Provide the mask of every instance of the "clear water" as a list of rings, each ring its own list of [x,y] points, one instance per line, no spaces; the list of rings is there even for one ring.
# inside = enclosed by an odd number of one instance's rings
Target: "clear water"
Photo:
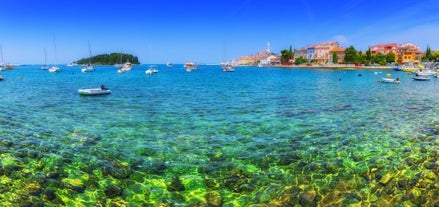
[[[38,66],[23,66],[1,73],[6,80],[0,82],[0,142],[0,205],[20,205],[40,203],[50,206],[62,205],[169,206],[205,205],[216,206],[248,206],[254,204],[264,204],[269,206],[388,205],[397,203],[404,205],[439,205],[438,155],[439,111],[439,79],[424,82],[412,80],[406,73],[389,71],[322,70],[238,68],[232,73],[224,73],[219,66],[200,66],[199,70],[188,73],[180,64],[169,68],[162,64],[157,75],[145,76],[146,66],[136,66],[129,73],[117,74],[115,67],[97,66],[94,73],[81,73],[79,67],[61,67],[62,73],[52,73],[40,70]],[[94,88],[102,84],[111,89],[113,94],[107,96],[83,97],[77,94],[78,88]],[[388,73],[401,79],[401,84],[376,83]]]

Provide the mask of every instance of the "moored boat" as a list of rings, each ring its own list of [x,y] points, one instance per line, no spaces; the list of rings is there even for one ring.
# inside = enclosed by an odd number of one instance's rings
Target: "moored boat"
[[[222,63],[221,65],[223,73],[224,72],[234,72],[235,70],[233,66],[231,65],[233,64],[227,63]]]
[[[60,72],[60,68],[57,66],[51,66],[53,67],[49,68],[49,72],[53,72],[52,73],[56,72]]]
[[[102,86],[98,88],[82,89],[78,89],[78,93],[79,95],[88,96],[105,95],[111,94],[111,90],[107,88],[106,89],[104,85],[100,85]]]
[[[88,64],[81,69],[82,72],[91,72],[95,71],[93,65],[91,65],[90,63]]]
[[[124,63],[118,70],[118,73],[121,74],[131,70],[132,68],[132,64],[129,62]]]
[[[426,76],[420,75],[422,76],[416,75],[411,77],[413,78],[412,79],[419,81],[429,81],[430,80],[430,76]]]
[[[190,61],[190,62],[185,63],[184,67],[185,67],[187,72],[191,72],[192,70],[196,70],[198,69],[198,65],[194,62]]]
[[[400,79],[398,78],[395,79],[391,78],[380,78],[382,79],[377,82],[384,83],[391,83],[398,84],[400,83]]]

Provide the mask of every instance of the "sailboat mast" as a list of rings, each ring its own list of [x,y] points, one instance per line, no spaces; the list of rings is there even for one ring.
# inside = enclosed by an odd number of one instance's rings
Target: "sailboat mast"
[[[47,57],[46,48],[44,48],[45,60],[44,64],[45,63],[46,66],[47,64]]]
[[[56,45],[55,34],[53,34],[54,47],[55,51],[55,62],[56,60],[55,64],[56,66],[57,62],[57,49]]]
[[[0,65],[3,65],[4,61],[3,63],[3,58],[2,45],[0,45],[0,51],[1,61]]]
[[[91,61],[92,53],[91,52],[90,41],[88,41],[89,51],[89,63],[91,66]]]

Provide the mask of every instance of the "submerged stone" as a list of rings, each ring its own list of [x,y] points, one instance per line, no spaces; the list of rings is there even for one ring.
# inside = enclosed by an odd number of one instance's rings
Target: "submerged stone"
[[[107,186],[104,191],[106,196],[110,198],[114,198],[114,197],[122,195],[123,190],[120,188],[116,186],[111,184],[112,185]]]
[[[180,180],[178,175],[175,175],[172,179],[170,183],[167,187],[167,190],[171,192],[180,191],[184,191],[185,189],[185,187]]]

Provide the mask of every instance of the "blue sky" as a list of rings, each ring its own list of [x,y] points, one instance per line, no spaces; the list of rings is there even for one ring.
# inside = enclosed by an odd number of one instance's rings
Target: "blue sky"
[[[338,41],[345,47],[353,45],[359,50],[366,50],[370,44],[397,42],[395,43],[413,42],[424,50],[428,44],[434,50],[439,48],[439,1],[435,0],[348,0],[344,1],[334,0],[319,1],[315,0],[273,0],[269,1],[251,0],[225,0],[221,1],[177,0],[125,0],[121,1],[85,0],[68,1],[58,0],[0,0],[1,15],[0,20],[0,44],[2,45],[5,62],[28,64],[40,64],[44,62],[44,48],[47,49],[48,62],[55,63],[54,40],[55,35],[57,50],[57,63],[67,63],[88,56],[88,40],[90,42],[93,55],[120,51],[136,55],[142,63],[165,63],[169,61],[181,63],[191,60],[201,63],[220,63],[224,58],[231,59],[254,53],[266,48],[266,44],[270,41],[272,51],[277,53],[290,47],[297,48],[324,41]]]

